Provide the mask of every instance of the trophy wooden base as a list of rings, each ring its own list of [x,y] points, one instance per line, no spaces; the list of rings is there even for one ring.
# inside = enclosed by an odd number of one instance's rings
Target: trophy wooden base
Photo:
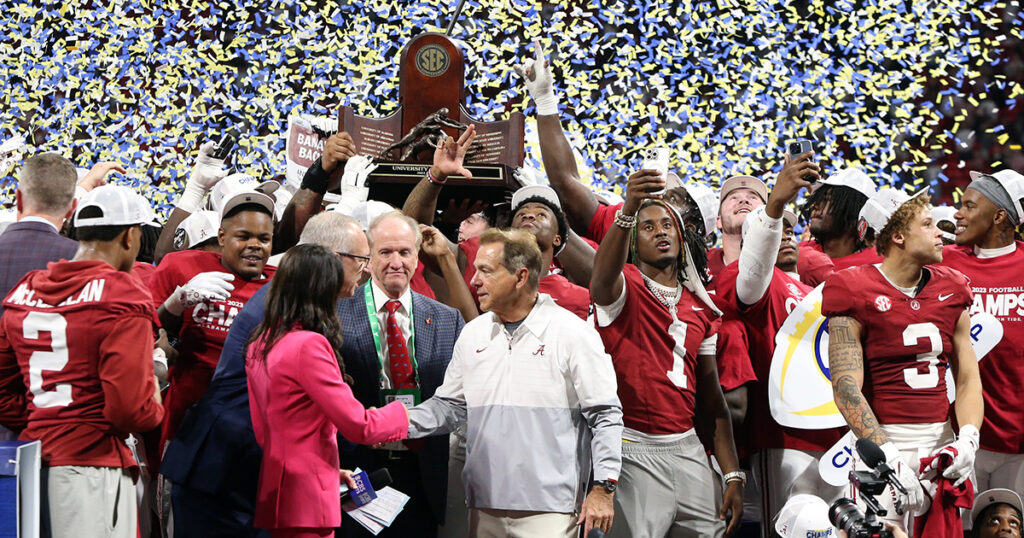
[[[512,193],[522,186],[513,173],[513,167],[499,164],[470,164],[465,167],[474,175],[472,179],[461,176],[450,176],[438,197],[437,208],[444,209],[453,198],[458,203],[465,199],[480,200],[492,205],[510,201]],[[368,179],[370,187],[369,198],[386,202],[400,209],[416,184],[425,177],[431,165],[426,163],[415,163],[392,161],[376,161],[377,167],[370,175]]]

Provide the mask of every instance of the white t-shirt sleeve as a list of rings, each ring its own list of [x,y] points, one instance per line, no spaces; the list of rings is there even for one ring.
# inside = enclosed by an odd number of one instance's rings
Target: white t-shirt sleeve
[[[710,355],[715,356],[717,352],[717,338],[718,336],[717,333],[703,340],[700,345],[698,351],[697,355]]]
[[[627,294],[627,284],[625,280],[625,276],[623,276],[623,283],[622,290],[618,298],[610,304],[605,306],[595,304],[595,312],[598,326],[602,327],[606,327],[612,324],[621,313],[625,305]]]

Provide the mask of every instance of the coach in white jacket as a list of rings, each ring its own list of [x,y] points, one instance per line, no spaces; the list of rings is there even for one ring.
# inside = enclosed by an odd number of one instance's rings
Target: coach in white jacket
[[[482,310],[490,312],[468,323],[459,337],[443,383],[432,398],[410,410],[409,438],[448,433],[463,422],[467,423],[466,461],[463,476],[470,513],[471,536],[576,536],[581,523],[587,532],[595,526],[609,531],[613,517],[613,497],[621,459],[622,416],[611,359],[594,327],[556,304],[548,295],[537,292],[543,266],[535,238],[527,232],[491,230],[481,236],[472,285],[476,288]]]

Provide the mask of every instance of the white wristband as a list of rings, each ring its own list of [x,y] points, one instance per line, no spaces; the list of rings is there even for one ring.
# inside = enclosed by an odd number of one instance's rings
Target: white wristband
[[[186,184],[184,192],[180,196],[178,200],[174,206],[189,213],[197,213],[201,208],[206,191],[201,187],[190,182]]]
[[[165,370],[168,366],[166,354],[162,348],[157,347],[154,348],[152,356],[154,363],[162,364]]]
[[[545,95],[542,95],[534,98],[535,105],[537,111],[537,115],[558,115],[558,97],[552,92]]]
[[[171,314],[175,316],[181,316],[184,311],[184,306],[180,299],[181,286],[178,286],[166,300],[163,304],[163,307]]]

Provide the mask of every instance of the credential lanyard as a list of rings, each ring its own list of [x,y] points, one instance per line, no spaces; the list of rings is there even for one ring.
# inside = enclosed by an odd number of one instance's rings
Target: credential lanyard
[[[380,377],[379,382],[382,389],[388,385],[387,376],[385,372],[385,360],[383,342],[382,338],[371,284],[367,283],[364,287],[364,293],[369,322],[380,366]],[[420,387],[420,382],[416,358],[415,357],[415,327],[412,309],[410,304],[409,320],[410,324],[410,337],[407,343],[407,347],[412,365],[416,387]]]

